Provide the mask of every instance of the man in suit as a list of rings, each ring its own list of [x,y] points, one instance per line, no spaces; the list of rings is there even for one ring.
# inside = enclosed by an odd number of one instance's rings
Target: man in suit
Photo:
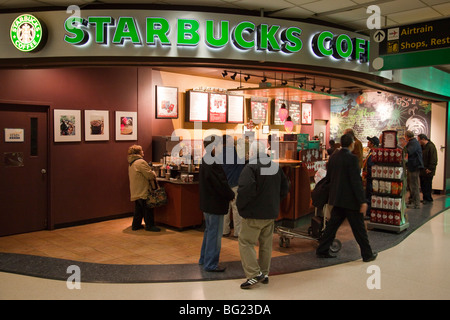
[[[329,179],[330,183],[330,188],[328,204],[333,206],[331,217],[321,238],[316,253],[319,258],[335,258],[329,252],[330,247],[342,222],[347,218],[349,222],[354,236],[360,247],[362,257],[364,262],[374,261],[378,255],[372,251],[365,226],[364,221],[364,215],[367,210],[367,204],[360,174],[360,168],[358,158],[352,153],[355,143],[353,138],[350,134],[346,134],[341,137],[342,149],[334,153],[330,158],[328,165],[327,175],[324,179]]]
[[[418,140],[422,148],[423,163],[424,167],[420,172],[419,179],[420,177],[420,187],[422,191],[423,195],[423,203],[425,204],[433,202],[432,193],[432,181],[436,171],[436,167],[438,162],[438,156],[436,147],[432,141],[424,134],[418,134]]]

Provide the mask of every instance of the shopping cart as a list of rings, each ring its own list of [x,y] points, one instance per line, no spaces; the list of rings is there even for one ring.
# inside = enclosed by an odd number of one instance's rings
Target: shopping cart
[[[279,236],[279,246],[287,248],[290,246],[291,239],[297,238],[315,241],[319,241],[325,229],[327,220],[325,213],[322,218],[317,215],[317,207],[315,211],[315,216],[311,220],[311,225],[306,232],[301,230],[295,229],[290,229],[285,227],[279,226],[276,227],[275,231]],[[336,253],[340,251],[342,247],[341,241],[337,239],[334,239],[332,245],[330,246],[330,250],[332,253]]]

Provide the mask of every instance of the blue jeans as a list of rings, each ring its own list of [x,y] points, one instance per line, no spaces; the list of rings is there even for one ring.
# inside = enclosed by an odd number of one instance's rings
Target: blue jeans
[[[205,228],[199,263],[201,265],[203,265],[204,270],[213,270],[217,268],[219,260],[221,247],[221,239],[223,231],[223,227],[224,215],[219,215],[211,214],[204,212],[204,216],[206,228]]]

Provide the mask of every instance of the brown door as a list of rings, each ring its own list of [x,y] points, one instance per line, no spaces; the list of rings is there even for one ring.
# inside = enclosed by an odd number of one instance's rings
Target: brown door
[[[48,145],[48,135],[47,108],[39,106],[0,105],[0,236],[42,230],[47,228],[48,206],[47,171]]]

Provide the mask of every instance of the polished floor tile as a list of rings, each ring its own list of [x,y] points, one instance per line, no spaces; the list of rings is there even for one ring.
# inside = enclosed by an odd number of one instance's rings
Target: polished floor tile
[[[448,271],[450,260],[450,209],[433,218],[393,248],[381,252],[374,262],[364,263],[360,260],[324,268],[307,271],[271,276],[269,285],[260,284],[249,290],[239,289],[242,279],[215,281],[127,284],[108,284],[82,283],[80,289],[69,290],[65,281],[49,280],[0,272],[0,299],[147,299],[164,300],[168,299],[199,300],[217,299],[222,300],[260,300],[347,299],[380,300],[435,299],[450,300],[450,278]],[[379,284],[379,288],[369,289],[368,284]],[[15,241],[8,239],[9,244],[14,245]],[[374,273],[373,268],[377,269],[379,273]]]

